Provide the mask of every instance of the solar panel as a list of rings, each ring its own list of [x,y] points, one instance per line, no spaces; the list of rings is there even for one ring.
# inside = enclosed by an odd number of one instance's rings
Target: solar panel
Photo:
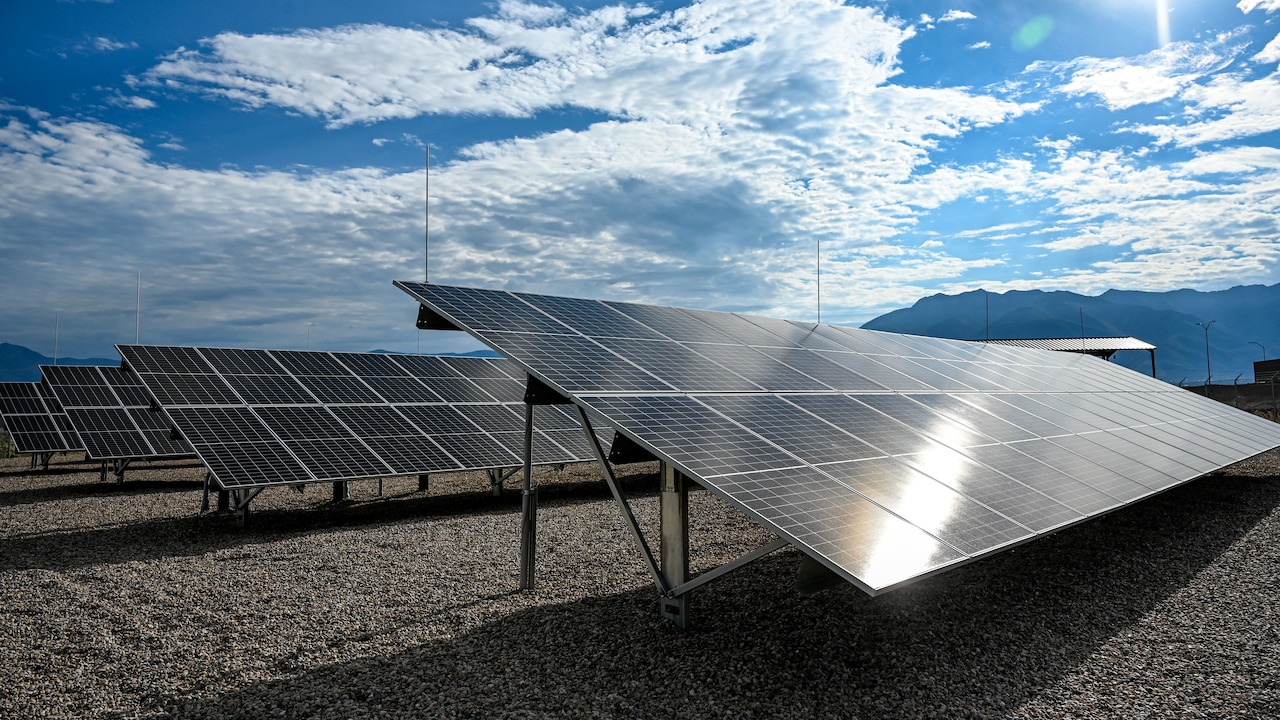
[[[39,383],[13,382],[0,382],[0,418],[13,441],[18,453],[35,455],[82,450],[83,446],[78,437],[70,427],[62,408],[50,392]]]
[[[1088,356],[783,321],[746,315],[403,282],[395,284],[449,323],[467,331],[582,408],[872,595],[1124,505],[1280,444],[1280,426]]]
[[[523,372],[506,359],[405,356],[375,354],[123,345],[117,347],[142,387],[151,392],[179,434],[189,442],[221,488],[256,488],[282,484],[343,481],[384,476],[514,467],[521,465],[524,402]],[[576,462],[593,459],[590,448],[556,442],[548,433],[563,431],[568,415],[540,407],[538,416],[558,419],[535,435],[536,464]]]
[[[183,443],[173,440],[166,424],[149,411],[149,398],[136,378],[115,366],[41,366],[42,377],[64,409],[71,426],[75,428],[89,459],[101,462],[190,457],[193,451]]]

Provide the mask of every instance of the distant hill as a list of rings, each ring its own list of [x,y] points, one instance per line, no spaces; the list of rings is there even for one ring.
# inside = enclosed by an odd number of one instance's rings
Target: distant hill
[[[958,339],[1053,337],[1079,337],[1082,333],[1091,336],[1133,336],[1157,346],[1157,375],[1171,383],[1202,384],[1206,377],[1205,332],[1196,323],[1214,321],[1208,333],[1214,383],[1230,384],[1239,374],[1242,384],[1253,381],[1252,362],[1262,359],[1262,350],[1250,340],[1267,347],[1267,358],[1280,357],[1280,284],[1269,286],[1240,286],[1220,291],[1179,290],[1161,293],[1110,290],[1096,297],[1061,291],[1015,291],[987,294],[982,290],[954,295],[936,295],[921,299],[911,307],[891,312],[863,324],[863,328]],[[1117,353],[1115,361],[1144,372],[1150,372],[1149,357],[1142,352]]]
[[[40,354],[25,347],[8,343],[0,343],[0,381],[9,382],[37,382],[42,378],[38,366],[55,364],[53,358]],[[120,364],[120,358],[58,358],[57,365],[102,365],[111,366]]]

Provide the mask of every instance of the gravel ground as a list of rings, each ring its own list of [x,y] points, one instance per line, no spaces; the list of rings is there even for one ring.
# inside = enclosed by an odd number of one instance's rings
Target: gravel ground
[[[799,554],[782,550],[696,591],[691,602],[692,629],[680,632],[658,620],[655,591],[605,488],[590,465],[542,472],[537,591],[517,593],[519,493],[493,499],[480,473],[433,477],[430,491],[418,492],[414,478],[389,479],[382,498],[373,482],[353,484],[353,500],[333,505],[326,486],[263,492],[244,531],[226,514],[199,514],[201,468],[186,462],[131,467],[123,487],[99,483],[96,469],[69,456],[56,456],[49,472],[30,472],[25,458],[0,460],[0,718],[22,718],[704,717],[909,718],[1280,717],[1280,451],[1274,451],[1113,514],[874,599],[847,585],[806,597],[793,591]],[[767,534],[703,491],[691,493],[693,567],[709,568],[769,539]],[[656,519],[656,467],[640,466],[624,479],[641,522],[652,528]]]

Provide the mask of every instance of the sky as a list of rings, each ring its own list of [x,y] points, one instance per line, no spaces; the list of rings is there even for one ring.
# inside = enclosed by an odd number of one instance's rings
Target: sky
[[[855,325],[929,295],[974,290],[1203,290],[1280,282],[1280,0],[863,0],[723,0],[602,3],[269,0],[175,3],[170,0],[5,0],[0,18],[0,339],[60,357],[112,357],[115,342],[364,351],[459,352],[480,347],[459,333],[418,332],[414,301],[391,285],[397,279],[716,309]]]

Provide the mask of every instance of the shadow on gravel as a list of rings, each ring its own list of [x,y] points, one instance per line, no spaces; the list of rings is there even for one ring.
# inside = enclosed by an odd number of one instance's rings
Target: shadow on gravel
[[[656,620],[656,595],[648,589],[522,610],[443,641],[418,645],[395,654],[306,669],[278,667],[279,678],[252,684],[217,697],[155,699],[170,717],[494,717],[498,716],[863,717],[985,717],[1006,715],[1085,661],[1099,645],[1132,624],[1178,590],[1280,504],[1280,481],[1269,479],[1214,476],[997,556],[872,599],[847,586],[804,598],[792,591],[798,555],[793,551],[776,554],[701,589],[692,600],[693,629],[683,633]],[[459,627],[478,598],[459,597],[455,606],[425,608],[412,623],[436,623],[441,615],[454,615]]]
[[[248,528],[238,529],[231,514],[215,513],[50,533],[0,537],[0,572],[29,569],[64,570],[98,565],[179,556],[192,556],[218,550],[276,542],[283,539],[350,527],[370,526],[470,514],[520,512],[521,492],[508,489],[501,497],[493,497],[486,491],[435,495],[409,493],[298,508],[251,510]],[[548,483],[540,486],[540,502],[566,504],[589,502],[610,496],[604,481]],[[656,492],[656,475],[638,474],[618,478],[629,495],[640,498]],[[72,486],[28,491],[32,495],[48,494],[43,498],[31,497],[27,502],[76,495],[98,495],[93,486]],[[153,486],[151,492],[191,491],[191,483],[139,482],[137,487]],[[0,505],[16,504],[11,498],[0,493]],[[328,485],[308,489],[310,493],[326,493]],[[292,492],[285,488],[272,488],[265,492]]]

